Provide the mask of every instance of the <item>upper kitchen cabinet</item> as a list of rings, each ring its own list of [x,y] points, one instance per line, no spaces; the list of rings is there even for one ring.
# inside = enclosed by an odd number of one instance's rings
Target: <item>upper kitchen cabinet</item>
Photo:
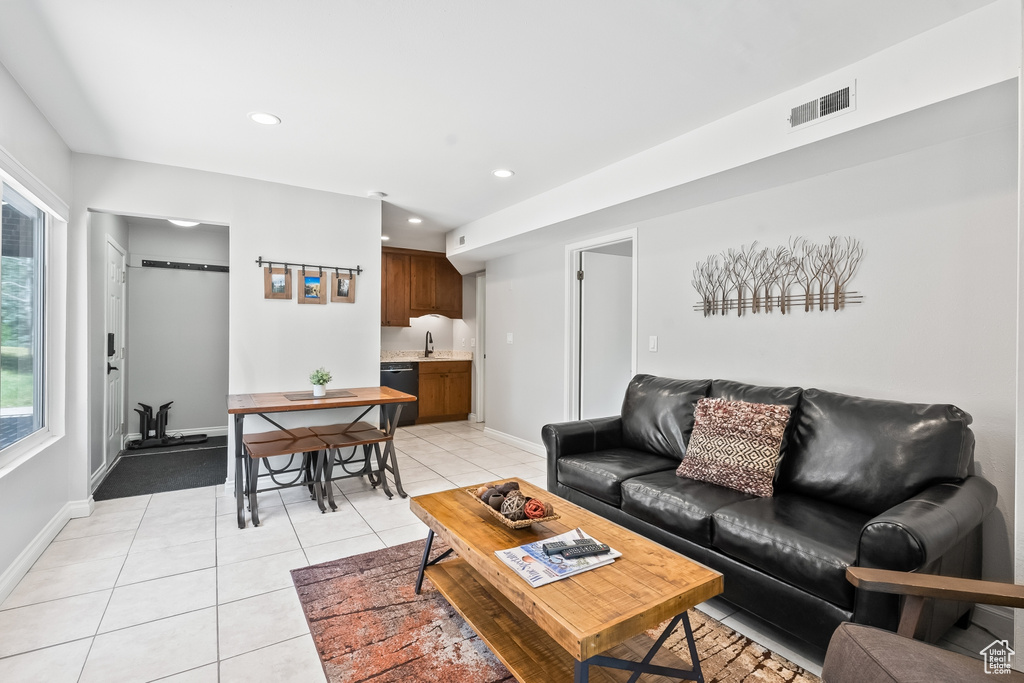
[[[385,248],[382,252],[381,303],[381,326],[410,327],[410,320],[409,301],[410,259],[409,255]]]
[[[447,259],[444,253],[382,247],[384,270],[382,280],[382,326],[409,326],[409,317],[435,314],[457,319],[462,318],[462,276]],[[388,305],[392,298],[406,302],[407,309],[404,317],[393,315]],[[389,267],[391,262],[399,259],[408,266],[404,269],[400,266],[394,266],[395,277],[390,274]],[[405,272],[404,280],[397,274]],[[395,288],[401,289],[400,293],[391,291]]]

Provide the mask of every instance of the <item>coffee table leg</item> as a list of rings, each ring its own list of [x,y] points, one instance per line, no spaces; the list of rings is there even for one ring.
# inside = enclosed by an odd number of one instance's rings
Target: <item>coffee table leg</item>
[[[415,592],[417,595],[421,593],[421,589],[424,576],[424,572],[427,564],[434,536],[433,530],[428,530],[428,534],[425,542],[425,546],[420,568],[417,577],[415,587]]]
[[[415,593],[420,594],[424,576],[425,568],[438,562],[449,556],[454,551],[450,548],[434,559],[429,561],[428,560],[434,536],[434,532],[428,529],[428,534],[425,542],[425,546],[420,568],[417,577],[415,587]]]
[[[586,660],[575,662],[574,683],[584,683],[588,680],[590,665],[619,669],[633,672],[627,683],[635,683],[643,673],[657,675],[672,679],[693,681],[705,683],[687,613],[683,612],[672,619],[642,661],[627,660],[600,655],[596,655]],[[651,662],[666,640],[680,622],[684,628],[692,667],[690,671],[655,665]]]

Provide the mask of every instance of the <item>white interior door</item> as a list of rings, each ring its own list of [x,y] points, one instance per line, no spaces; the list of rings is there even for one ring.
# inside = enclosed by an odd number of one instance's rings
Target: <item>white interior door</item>
[[[106,468],[111,461],[122,449],[125,423],[124,408],[125,364],[125,319],[126,251],[108,238],[106,253],[106,281],[105,333],[103,351],[106,373],[104,404],[104,459],[99,469]]]
[[[579,415],[581,419],[620,415],[625,389],[632,376],[633,362],[633,311],[633,283],[632,242],[624,242],[580,253],[580,268],[584,274],[580,284]]]

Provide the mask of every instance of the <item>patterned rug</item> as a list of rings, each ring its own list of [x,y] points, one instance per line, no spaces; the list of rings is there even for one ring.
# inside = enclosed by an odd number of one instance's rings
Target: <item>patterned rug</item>
[[[399,683],[450,683],[515,681],[513,677],[448,603],[425,581],[421,595],[414,595],[414,583],[424,544],[420,541],[291,571],[292,577],[330,683]],[[696,610],[689,612],[706,683],[820,683],[817,677]],[[680,627],[665,644],[688,662],[685,638]],[[612,671],[593,667],[591,678],[599,671]],[[434,552],[444,547],[435,539]]]

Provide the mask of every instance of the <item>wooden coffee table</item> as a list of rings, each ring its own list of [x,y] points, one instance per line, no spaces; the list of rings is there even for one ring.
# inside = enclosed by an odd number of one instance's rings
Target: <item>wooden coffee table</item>
[[[520,530],[509,529],[497,521],[462,488],[411,498],[410,508],[429,528],[417,588],[418,593],[424,574],[466,620],[519,681],[545,683],[560,681],[635,681],[641,672],[666,677],[653,680],[703,680],[686,610],[722,592],[722,575],[529,483],[517,479],[524,494],[552,503],[560,519]],[[536,588],[531,587],[493,552],[544,539],[576,528],[623,553],[614,563]],[[685,630],[693,668],[661,645],[679,623]],[[430,561],[431,545],[436,533],[451,549]],[[643,633],[668,619],[673,619],[656,642]],[[458,558],[438,562],[454,551]]]

